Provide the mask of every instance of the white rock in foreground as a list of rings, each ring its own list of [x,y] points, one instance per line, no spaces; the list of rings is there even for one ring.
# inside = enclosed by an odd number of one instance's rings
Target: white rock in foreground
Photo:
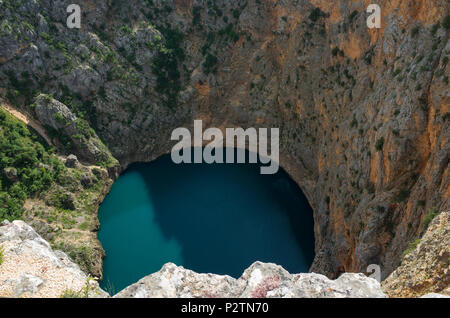
[[[11,223],[4,221],[0,226],[0,247],[3,252],[2,262],[0,265],[0,297],[59,297],[66,291],[78,292],[81,298],[88,283],[88,297],[106,297],[109,295],[99,288],[97,282],[93,281],[88,281],[88,277],[77,265],[72,262],[66,254],[60,251],[53,251],[48,243],[43,239],[28,225],[22,221],[14,221]]]
[[[199,274],[172,263],[166,263],[160,271],[147,276],[118,293],[113,297],[134,297],[138,298],[155,297],[260,297],[298,297],[315,298],[326,297],[330,298],[359,297],[370,297],[383,298],[387,296],[382,292],[379,282],[362,274],[347,273],[342,275],[337,280],[330,280],[325,276],[313,273],[291,274],[280,266],[269,263],[255,262],[247,269],[239,279],[235,279],[229,276],[209,274]]]
[[[280,266],[269,263],[254,262],[243,274],[238,280],[229,276],[210,274],[199,274],[171,263],[165,264],[160,271],[145,277],[121,291],[115,297],[268,297],[328,297],[332,298],[355,297],[386,297],[377,281],[362,274],[347,273],[342,275],[337,280],[330,280],[325,276],[313,273],[291,274]],[[100,289],[96,281],[90,281],[77,265],[72,262],[66,254],[60,251],[53,251],[48,243],[44,240],[28,225],[22,221],[15,221],[11,223],[6,221],[0,224],[0,247],[3,251],[3,261],[0,265],[0,297],[59,297],[67,291],[77,292],[77,297],[109,297],[107,293]],[[87,293],[85,287],[89,286]]]

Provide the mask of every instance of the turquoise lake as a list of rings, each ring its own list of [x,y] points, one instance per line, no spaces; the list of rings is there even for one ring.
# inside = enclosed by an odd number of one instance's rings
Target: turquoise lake
[[[312,210],[300,189],[281,168],[276,175],[260,175],[260,164],[174,164],[168,154],[152,162],[133,164],[117,179],[99,209],[100,230],[98,236],[107,255],[103,264],[103,279],[101,286],[113,294],[147,275],[160,270],[163,264],[170,262],[201,273],[226,274],[236,278],[240,277],[244,270],[255,261],[271,262],[281,265],[291,273],[308,272],[314,256],[314,242]]]

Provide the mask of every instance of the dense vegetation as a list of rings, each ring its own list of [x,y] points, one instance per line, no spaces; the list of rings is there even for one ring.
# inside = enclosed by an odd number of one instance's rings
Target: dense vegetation
[[[162,44],[160,40],[156,42],[157,53],[153,62],[152,69],[153,73],[157,76],[157,81],[156,90],[165,95],[165,104],[169,107],[174,107],[177,102],[178,94],[181,89],[180,73],[178,69],[179,62],[183,62],[185,56],[181,46],[183,39],[182,33],[175,29],[164,29],[163,32],[165,39],[165,45]]]
[[[0,109],[0,169],[1,173],[0,184],[0,219],[7,219],[12,220],[20,218],[23,212],[23,203],[27,197],[38,194],[48,189],[54,179],[58,177],[61,172],[64,168],[63,164],[53,155],[51,149],[46,149],[39,140],[40,137],[33,133],[23,124],[4,111]],[[8,178],[5,171],[12,171],[14,178]]]
[[[80,164],[75,168],[67,168],[62,161],[36,132],[4,110],[0,109],[0,221],[7,219],[11,221],[18,219],[22,219],[31,225],[51,244],[53,248],[63,250],[85,271],[94,275],[100,275],[94,269],[98,252],[91,240],[91,232],[97,228],[97,213],[98,203],[104,188],[109,186],[105,180],[107,174],[98,167],[93,168],[84,166]],[[24,204],[27,199],[31,199],[31,205],[25,209]]]

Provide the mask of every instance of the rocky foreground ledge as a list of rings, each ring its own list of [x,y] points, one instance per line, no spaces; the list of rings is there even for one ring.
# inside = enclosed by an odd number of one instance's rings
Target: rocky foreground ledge
[[[270,263],[254,262],[238,280],[225,275],[205,274],[199,274],[171,263],[166,263],[159,272],[149,275],[118,293],[113,297],[227,297],[238,297],[251,298],[271,297],[334,298],[357,297],[382,298],[386,297],[377,281],[362,274],[346,273],[335,280],[329,280],[326,276],[313,273],[291,274],[280,266]]]
[[[385,279],[382,284],[383,290],[391,297],[418,297],[425,294],[429,297],[450,297],[450,211],[445,211],[440,213],[431,221],[426,231],[420,240],[411,242],[411,248],[405,252],[400,266]]]
[[[5,221],[0,224],[0,297],[34,297],[38,298],[73,297],[108,297],[107,293],[100,289],[96,281],[88,278],[86,274],[62,251],[53,251],[49,243],[40,237],[29,225],[22,221],[11,222]]]
[[[268,263],[254,262],[238,280],[226,275],[199,274],[171,263],[165,264],[160,271],[147,276],[118,293],[114,297],[252,297],[296,297],[317,298],[374,297],[381,298],[388,297],[382,290],[379,282],[362,274],[356,273],[345,273],[335,280],[330,280],[323,275],[312,273],[291,274],[278,265]],[[0,225],[0,297],[111,297],[100,288],[95,280],[91,279],[62,251],[53,251],[48,242],[43,239],[28,225],[24,221],[4,222]],[[440,295],[431,294],[431,297]]]

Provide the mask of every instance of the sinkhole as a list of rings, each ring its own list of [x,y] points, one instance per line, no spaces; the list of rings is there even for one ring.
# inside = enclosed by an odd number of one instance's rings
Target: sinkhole
[[[237,278],[255,261],[272,262],[282,266],[291,273],[307,272],[314,258],[313,212],[306,198],[298,186],[281,167],[275,175],[260,175],[260,164],[174,164],[169,153],[149,163],[136,163],[129,166],[115,182],[99,209],[100,228],[98,237],[106,253],[103,263],[103,273],[102,288],[113,294],[144,277],[159,270],[164,263],[171,262],[200,273],[225,274]]]

